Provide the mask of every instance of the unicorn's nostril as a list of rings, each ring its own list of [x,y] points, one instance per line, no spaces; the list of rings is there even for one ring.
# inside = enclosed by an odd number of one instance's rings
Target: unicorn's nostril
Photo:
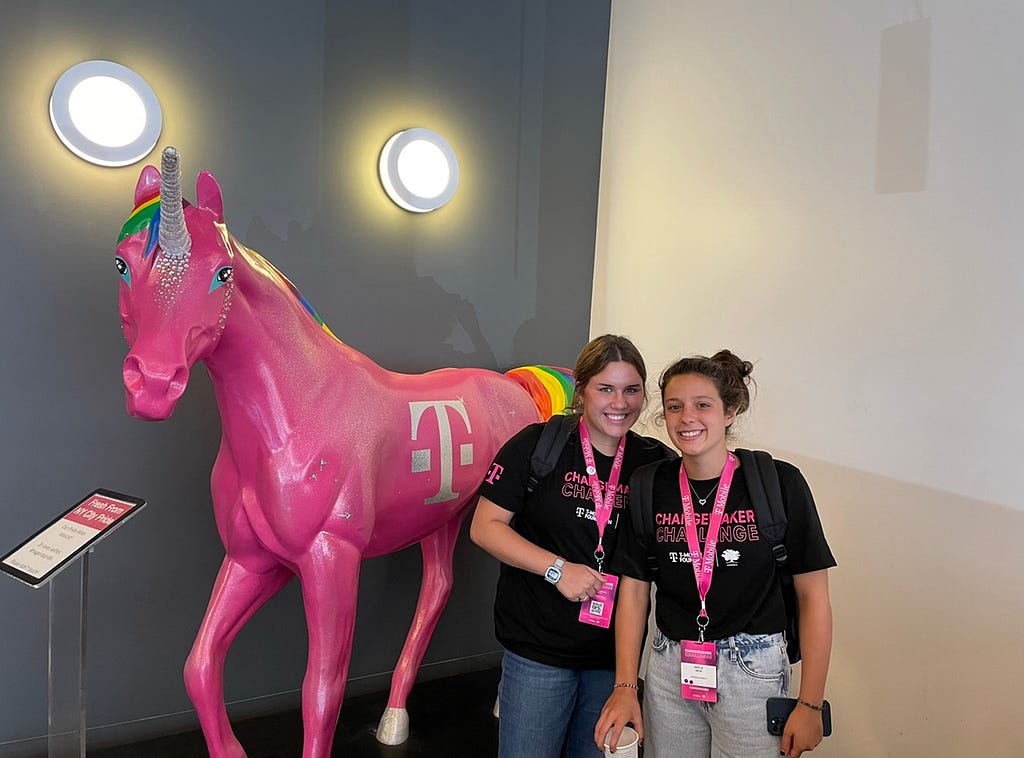
[[[123,381],[126,389],[131,392],[136,393],[141,391],[145,383],[144,376],[139,362],[137,358],[133,356],[129,356],[124,362],[123,371]]]
[[[189,370],[185,367],[179,367],[174,373],[169,385],[168,392],[169,396],[174,397],[180,397],[184,392],[187,386],[189,375]]]

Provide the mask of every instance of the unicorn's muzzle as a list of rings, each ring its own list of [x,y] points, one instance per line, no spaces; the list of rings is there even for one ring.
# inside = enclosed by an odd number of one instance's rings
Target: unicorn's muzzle
[[[164,420],[170,416],[188,384],[189,370],[187,366],[159,367],[148,365],[135,355],[131,353],[126,359],[123,366],[123,380],[126,398],[126,409],[130,415],[147,420]]]

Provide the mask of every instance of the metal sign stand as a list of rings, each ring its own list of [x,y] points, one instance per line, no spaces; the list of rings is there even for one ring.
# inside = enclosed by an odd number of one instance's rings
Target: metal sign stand
[[[86,758],[86,643],[88,576],[89,549],[83,553],[80,559],[49,581],[48,719],[48,758]]]
[[[0,560],[0,571],[34,588],[49,583],[48,714],[48,758],[86,758],[86,644],[89,555],[96,544],[121,526],[145,505],[145,500],[105,489],[97,489],[29,537]]]

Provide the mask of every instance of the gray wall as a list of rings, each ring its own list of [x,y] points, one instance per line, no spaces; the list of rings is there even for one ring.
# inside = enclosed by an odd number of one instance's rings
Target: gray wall
[[[609,4],[590,0],[539,2],[253,2],[239,16],[237,3],[183,1],[173,5],[176,29],[160,32],[168,6],[106,0],[85,4],[8,0],[0,24],[0,254],[5,265],[0,296],[4,489],[0,504],[0,552],[5,552],[94,487],[104,486],[146,497],[150,506],[98,548],[90,563],[88,715],[92,745],[190,723],[192,717],[180,673],[222,555],[209,504],[208,475],[220,433],[217,411],[204,370],[195,370],[188,394],[170,420],[156,425],[130,419],[124,411],[120,369],[126,350],[118,325],[113,247],[142,165],[106,170],[79,161],[59,143],[49,126],[46,103],[53,83],[65,68],[88,58],[109,58],[134,68],[155,87],[165,112],[162,141],[182,149],[187,196],[200,169],[210,168],[222,183],[229,227],[242,242],[261,252],[293,279],[339,337],[390,369],[418,372],[445,365],[505,368],[522,363],[570,363],[588,336]],[[4,644],[0,648],[0,755],[41,755],[46,727],[47,594],[4,579],[0,584]],[[228,659],[227,697],[239,715],[294,703],[304,667],[305,629],[294,582],[242,631]],[[421,571],[417,548],[364,564],[349,692],[385,686],[412,616]],[[435,214],[412,216],[389,204],[375,176],[377,153],[391,133],[416,124],[434,127],[449,139],[460,158],[462,182],[453,203]],[[472,669],[495,660],[490,611],[497,565],[464,539],[456,553],[457,586],[426,657],[425,675]]]

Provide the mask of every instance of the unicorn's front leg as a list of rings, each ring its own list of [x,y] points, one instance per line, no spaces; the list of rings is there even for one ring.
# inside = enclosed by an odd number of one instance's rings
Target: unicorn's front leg
[[[278,565],[264,573],[253,573],[229,556],[224,560],[213,589],[208,607],[194,644],[186,662],[184,676],[187,691],[196,709],[211,758],[244,758],[245,752],[232,731],[224,703],[223,682],[224,665],[228,649],[238,632],[259,608],[292,578],[292,572]]]
[[[322,532],[314,541],[307,554],[297,561],[302,588],[309,638],[308,662],[302,689],[302,709],[304,733],[302,758],[329,758],[343,698],[350,660],[356,606],[361,553],[355,546],[335,536]]]

